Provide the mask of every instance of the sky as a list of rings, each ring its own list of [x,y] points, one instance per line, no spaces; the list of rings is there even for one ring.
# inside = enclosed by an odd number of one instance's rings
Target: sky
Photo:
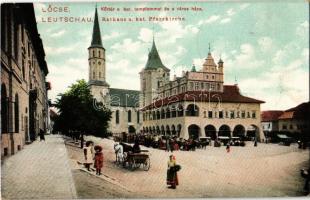
[[[262,110],[284,110],[309,100],[309,10],[308,3],[303,0],[293,1],[257,1],[249,3],[251,1],[225,2],[216,1],[208,2],[126,2],[97,2],[99,21],[103,45],[106,50],[106,78],[111,87],[140,90],[139,73],[145,66],[154,35],[157,48],[164,65],[171,70],[171,79],[174,74],[180,76],[183,70],[190,70],[193,64],[200,70],[209,50],[209,42],[211,47],[211,52],[216,62],[221,58],[224,62],[224,84],[229,85],[237,83],[243,95],[265,101],[261,106]],[[52,83],[52,89],[49,93],[49,98],[54,101],[59,93],[65,92],[70,85],[81,79],[88,80],[88,53],[87,49],[90,45],[93,26],[93,22],[96,3],[58,3],[34,3],[38,30],[43,41],[49,73],[46,79]],[[151,17],[183,17],[184,21],[164,21],[156,22],[147,20]],[[69,22],[59,21],[61,17],[74,17],[81,21]],[[103,18],[126,18],[127,22],[104,21]],[[134,11],[135,8],[161,8],[161,11]],[[143,18],[147,21],[138,21],[128,22],[129,18],[135,19],[136,17]],[[103,10],[104,7],[114,8],[114,11]],[[192,11],[192,7],[202,8],[198,11]],[[57,22],[48,22],[48,19],[57,20]],[[124,11],[123,8],[130,8],[130,11]],[[164,11],[165,6],[170,11]]]

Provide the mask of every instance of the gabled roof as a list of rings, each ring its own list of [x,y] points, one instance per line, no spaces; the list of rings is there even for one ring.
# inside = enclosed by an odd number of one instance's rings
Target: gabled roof
[[[171,71],[166,67],[164,66],[158,53],[155,43],[154,39],[153,38],[153,42],[151,50],[148,55],[148,59],[145,67],[145,70],[151,70],[155,69],[162,68],[167,71]]]
[[[139,107],[139,101],[140,91],[136,90],[131,90],[114,88],[110,88],[109,90],[111,103],[110,104],[111,106],[130,107]]]
[[[265,103],[266,102],[259,100],[241,95],[239,91],[239,89],[237,85],[224,85],[224,91],[222,92],[210,92],[210,97],[211,95],[210,102],[219,102],[220,98],[220,102],[231,103],[258,103],[256,104]],[[157,108],[173,103],[185,101],[205,102],[209,102],[209,92],[207,91],[188,91],[183,93],[164,98],[153,103],[143,108],[143,110],[149,110],[147,109]]]
[[[285,111],[274,110],[270,110],[268,111],[263,111],[261,115],[262,122],[266,122],[277,121],[280,115],[281,116],[284,112]]]
[[[103,48],[101,38],[100,28],[98,18],[97,9],[96,7],[95,12],[94,23],[92,37],[91,46],[89,47],[98,47]]]

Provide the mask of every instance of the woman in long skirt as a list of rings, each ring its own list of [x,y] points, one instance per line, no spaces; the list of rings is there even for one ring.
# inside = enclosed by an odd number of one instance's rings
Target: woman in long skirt
[[[92,141],[88,141],[87,140],[86,145],[84,148],[84,154],[85,162],[84,160],[85,167],[86,167],[89,172],[90,170],[90,166],[93,162],[93,157],[94,157],[93,153],[93,149],[92,148],[93,143]]]
[[[168,163],[167,178],[167,185],[170,185],[170,188],[175,189],[177,188],[175,187],[179,184],[178,182],[178,178],[176,168],[175,170],[176,162],[175,157],[172,155],[170,155]]]

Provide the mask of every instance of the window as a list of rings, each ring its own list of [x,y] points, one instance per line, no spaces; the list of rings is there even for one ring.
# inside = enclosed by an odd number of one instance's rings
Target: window
[[[203,112],[204,118],[206,118],[206,111]]]
[[[290,125],[290,129],[293,129],[293,125],[291,123]]]
[[[190,88],[188,89],[193,90],[193,82],[190,82]]]
[[[209,79],[209,77],[210,76],[206,75],[206,79]]]
[[[215,76],[213,74],[212,77],[213,81],[215,78]]]
[[[240,111],[237,111],[237,116],[235,117],[240,118]]]
[[[256,118],[256,112],[254,111],[252,111],[252,118]]]
[[[227,110],[225,113],[225,117],[228,118],[229,118],[229,115]]]
[[[93,72],[93,79],[95,79],[95,72]]]
[[[137,111],[137,123],[140,123],[140,113],[141,112]]]
[[[128,122],[131,122],[131,110],[129,110],[128,113]]]
[[[206,89],[209,90],[210,88],[210,84],[208,83],[206,83]]]
[[[250,112],[247,112],[247,118],[250,118]]]
[[[199,90],[199,83],[195,83],[195,90]]]
[[[242,111],[241,114],[241,118],[245,118],[245,111]]]
[[[283,124],[285,125],[282,125],[282,129],[286,130],[287,129],[287,125]]]
[[[95,57],[95,50],[93,50],[93,57]]]
[[[98,52],[98,56],[100,59],[101,55],[101,52],[99,50]],[[99,65],[100,65],[100,64],[99,63]]]
[[[235,118],[235,114],[234,111],[230,111],[230,118],[233,119]]]
[[[119,110],[116,110],[115,116],[115,120],[116,124],[119,124]]]
[[[204,83],[202,81],[201,86],[202,91],[204,88]]]
[[[222,120],[223,116],[223,111],[219,111],[219,118],[221,118]]]
[[[99,78],[101,78],[101,72],[99,72]]]
[[[212,118],[213,117],[212,114],[213,114],[212,111],[208,111],[208,118]]]
[[[14,110],[14,114],[15,128],[15,132],[18,133],[19,131],[19,103],[18,94],[15,95]]]
[[[211,88],[210,88],[213,92],[215,88],[215,87],[214,83],[211,83]]]

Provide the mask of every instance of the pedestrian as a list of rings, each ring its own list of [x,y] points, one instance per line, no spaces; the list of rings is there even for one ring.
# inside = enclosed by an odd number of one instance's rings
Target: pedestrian
[[[98,145],[97,144],[94,148],[95,152],[94,162],[94,166],[96,170],[96,175],[101,175],[101,170],[103,166],[103,159],[104,159],[102,151],[102,147]]]
[[[45,137],[44,132],[41,128],[39,133],[40,141],[43,141],[41,140],[45,141]]]
[[[255,139],[254,143],[254,147],[257,147],[257,140]]]
[[[170,186],[169,188],[176,189],[176,186],[179,185],[177,171],[179,171],[181,169],[180,165],[177,165],[176,162],[175,157],[172,155],[169,156],[169,157],[167,173],[167,185],[171,185]]]
[[[229,141],[226,146],[226,150],[228,154],[230,151],[230,146]]]
[[[93,151],[92,147],[93,143],[92,141],[87,141],[85,147],[82,149],[84,149],[84,153],[85,161],[84,163],[86,168],[87,168],[88,171],[90,171],[90,166],[93,162]]]

